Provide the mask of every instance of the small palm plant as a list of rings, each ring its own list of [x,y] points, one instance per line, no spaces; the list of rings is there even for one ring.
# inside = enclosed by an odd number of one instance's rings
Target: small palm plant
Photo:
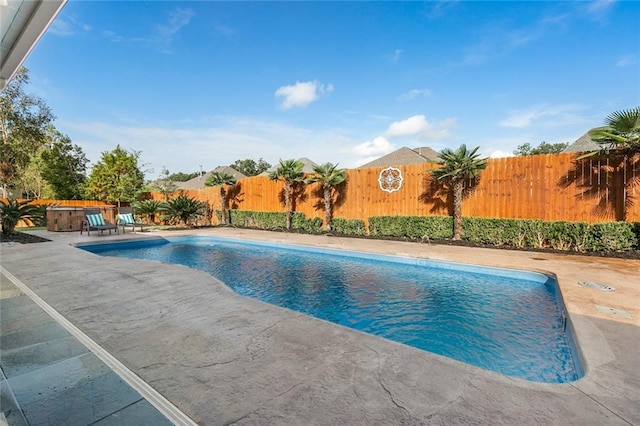
[[[204,186],[220,186],[220,200],[222,221],[223,225],[227,223],[226,206],[226,195],[225,186],[230,185],[228,186],[235,185],[236,181],[235,177],[227,173],[221,172],[213,172],[207,179]]]
[[[486,158],[480,158],[478,153],[479,146],[469,151],[464,143],[456,151],[446,148],[439,152],[440,161],[437,162],[443,166],[440,168],[430,170],[431,175],[438,180],[444,182],[447,187],[452,191],[454,208],[453,213],[453,240],[460,240],[463,234],[462,223],[462,210],[463,192],[467,184],[478,177],[487,166]]]
[[[278,167],[273,171],[269,173],[269,179],[274,180],[281,180],[284,184],[284,196],[286,215],[286,229],[290,231],[293,211],[293,195],[300,186],[304,184],[304,174],[303,170],[304,164],[296,160],[290,159],[292,160],[280,160]]]
[[[335,188],[346,181],[347,177],[347,169],[338,169],[336,164],[326,163],[315,167],[314,168],[315,175],[305,180],[306,184],[317,182],[321,182],[323,194],[325,214],[325,231],[331,231],[332,227],[332,222],[333,198]]]
[[[155,223],[156,214],[162,211],[163,203],[157,200],[144,200],[133,204],[135,211],[138,215],[142,215],[146,216],[151,223]]]
[[[0,218],[3,234],[7,235],[15,233],[15,228],[19,220],[33,220],[40,219],[42,214],[38,207],[29,201],[7,200],[8,201],[0,200]]]
[[[196,220],[196,219],[205,215],[206,206],[202,202],[183,194],[182,194],[177,197],[166,202],[162,207],[161,211],[166,215],[169,220],[181,221],[184,225],[188,226],[190,221]]]

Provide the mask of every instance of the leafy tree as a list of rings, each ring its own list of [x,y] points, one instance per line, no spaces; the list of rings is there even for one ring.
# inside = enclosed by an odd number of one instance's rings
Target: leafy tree
[[[153,186],[159,192],[163,195],[165,203],[168,200],[169,196],[177,190],[177,186],[172,182],[169,171],[164,166],[161,172],[160,177]]]
[[[305,180],[305,183],[321,182],[322,186],[325,211],[325,231],[331,231],[332,225],[332,219],[333,193],[336,187],[346,181],[347,177],[347,169],[338,169],[336,164],[327,163],[314,167],[315,175]]]
[[[179,196],[164,203],[160,210],[166,215],[166,217],[170,220],[182,221],[184,225],[189,225],[189,222],[205,215],[206,206],[202,202],[183,194],[179,195]]]
[[[552,144],[542,141],[537,147],[533,147],[528,143],[523,144],[518,146],[513,152],[514,155],[519,156],[524,156],[546,154],[553,154],[562,152],[566,148],[568,147],[569,143],[558,143]]]
[[[86,174],[86,168],[88,161],[81,147],[72,143],[69,137],[60,133],[56,129],[51,129],[51,147],[43,150],[41,154],[43,165],[41,173],[43,178],[48,182],[53,191],[53,197],[57,199],[67,199],[71,200],[82,199],[84,194],[84,186],[87,179]]]
[[[227,222],[226,209],[226,196],[225,185],[235,185],[236,181],[236,178],[230,174],[218,172],[214,172],[210,174],[205,183],[205,186],[220,186],[220,198],[222,218],[222,221],[225,225]]]
[[[113,151],[107,152],[103,152],[101,159],[93,168],[86,184],[86,194],[93,198],[109,202],[117,202],[119,208],[121,201],[130,202],[135,201],[137,194],[143,186],[144,182],[144,174],[140,169],[139,160],[141,152],[137,151],[133,151],[129,152],[118,145]]]
[[[39,98],[25,93],[23,87],[29,82],[28,70],[23,67],[18,70],[15,76],[0,94],[0,195],[6,196],[8,187],[20,169],[25,169],[31,158],[47,141],[46,128],[54,118],[48,106]]]
[[[485,158],[479,158],[478,147],[468,152],[466,145],[462,144],[456,151],[446,148],[440,151],[438,164],[443,166],[436,169],[430,170],[431,175],[438,180],[444,182],[450,191],[452,191],[454,208],[453,213],[453,240],[460,240],[463,232],[462,225],[462,210],[463,192],[467,183],[472,180],[475,180],[487,166],[487,162]]]
[[[251,159],[237,160],[232,164],[231,163],[230,167],[247,176],[255,176],[260,174],[264,172],[270,168],[271,164],[268,163],[261,158],[257,162]]]
[[[41,174],[45,166],[41,156],[45,148],[42,148],[32,155],[28,164],[25,168],[18,168],[18,172],[12,181],[12,186],[19,189],[21,196],[28,199],[55,198],[54,193],[51,186]]]
[[[185,182],[194,178],[200,175],[200,172],[186,173],[180,172],[175,173],[171,174],[167,177],[173,182]]]
[[[2,233],[6,235],[13,234],[15,231],[15,227],[18,221],[22,219],[38,219],[39,213],[38,207],[30,203],[30,201],[24,201],[20,202],[14,199],[15,200],[0,200],[0,219],[2,226]]]
[[[289,160],[280,160],[278,167],[268,175],[269,179],[274,180],[281,180],[284,184],[284,198],[286,214],[286,229],[290,231],[293,211],[293,195],[300,186],[304,184],[304,174],[303,170],[304,164],[296,160],[293,159]]]

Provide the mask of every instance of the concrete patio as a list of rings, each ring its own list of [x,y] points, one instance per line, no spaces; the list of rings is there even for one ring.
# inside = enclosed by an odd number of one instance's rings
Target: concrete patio
[[[27,245],[2,243],[0,255],[3,269],[14,277],[196,423],[205,425],[254,424],[534,424],[617,425],[640,424],[640,261],[516,251],[470,248],[219,228],[195,233],[393,254],[512,268],[551,272],[557,276],[585,363],[586,376],[574,383],[550,385],[511,378],[237,295],[208,274],[180,266],[145,261],[98,256],[78,249],[73,244],[91,241],[105,242],[177,234],[156,232],[97,237],[70,233],[34,232],[54,241]],[[617,287],[612,293],[577,285],[577,281],[591,281]]]

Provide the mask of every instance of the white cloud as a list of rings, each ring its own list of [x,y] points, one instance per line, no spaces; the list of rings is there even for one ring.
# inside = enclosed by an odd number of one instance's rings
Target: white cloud
[[[141,161],[146,164],[146,169],[154,169],[145,178],[154,179],[165,165],[172,172],[191,172],[199,170],[199,164],[207,171],[221,165],[228,165],[239,159],[251,158],[255,160],[262,158],[273,165],[280,159],[307,157],[318,163],[339,163],[344,167],[351,166],[363,156],[352,149],[358,142],[347,135],[340,129],[328,128],[308,129],[252,117],[216,116],[205,120],[144,125],[135,124],[129,119],[126,123],[99,121],[82,122],[58,121],[55,126],[81,147],[93,165],[99,160],[102,152],[114,149],[116,145],[142,152]]]
[[[526,128],[531,126],[535,123],[537,125],[547,127],[557,127],[577,124],[586,122],[587,120],[578,113],[584,108],[576,104],[558,105],[538,104],[525,109],[510,111],[507,118],[500,121],[498,125],[502,127],[517,128]]]
[[[353,167],[358,167],[392,151],[396,149],[396,146],[392,144],[383,136],[379,136],[371,140],[357,145],[350,150],[358,158],[350,165]]]
[[[489,154],[490,158],[497,158],[512,157],[515,155],[511,152],[508,152],[500,150],[495,150],[490,155]]]
[[[311,103],[319,99],[320,95],[331,93],[334,89],[332,84],[324,85],[316,81],[300,82],[299,81],[292,85],[283,86],[277,89],[275,93],[276,98],[284,98],[279,108],[288,109],[295,107],[305,107]]]
[[[409,101],[414,99],[418,97],[428,97],[432,94],[430,90],[428,89],[413,89],[398,97],[398,100],[403,101]]]
[[[81,22],[73,16],[67,16],[64,18],[56,18],[48,30],[48,32],[61,37],[67,37],[90,31],[92,27],[87,24]]]
[[[394,63],[398,62],[403,52],[401,49],[396,49],[390,57],[390,61]]]
[[[636,55],[632,54],[627,54],[629,55],[624,55],[618,58],[615,65],[619,67],[621,67],[633,65],[638,63],[638,58]]]
[[[190,23],[191,19],[195,16],[195,12],[189,8],[181,8],[177,7],[169,13],[166,22],[156,25],[148,34],[140,36],[126,36],[107,29],[101,32],[103,36],[113,42],[123,43],[133,46],[148,46],[154,48],[162,53],[172,53],[171,46],[176,35],[185,27]]]
[[[352,150],[352,152],[359,156],[383,155],[390,152],[394,150],[395,147],[383,136],[379,136],[370,141],[367,141],[356,146]]]
[[[420,136],[421,139],[428,140],[446,139],[451,137],[451,130],[456,124],[456,120],[452,118],[446,119],[440,122],[431,123],[427,121],[425,115],[415,115],[405,120],[393,122],[388,128],[385,134],[388,137],[398,137],[416,135]]]

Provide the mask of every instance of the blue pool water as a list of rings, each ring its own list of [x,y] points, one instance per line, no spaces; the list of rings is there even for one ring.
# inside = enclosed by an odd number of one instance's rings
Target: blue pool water
[[[386,338],[506,375],[539,382],[562,383],[578,379],[583,373],[569,328],[565,327],[564,310],[554,279],[541,274],[415,259],[241,241],[208,237],[179,237],[162,240],[81,246],[86,250],[103,255],[147,259],[184,265],[205,271],[224,282],[237,293],[301,312],[348,327]]]

